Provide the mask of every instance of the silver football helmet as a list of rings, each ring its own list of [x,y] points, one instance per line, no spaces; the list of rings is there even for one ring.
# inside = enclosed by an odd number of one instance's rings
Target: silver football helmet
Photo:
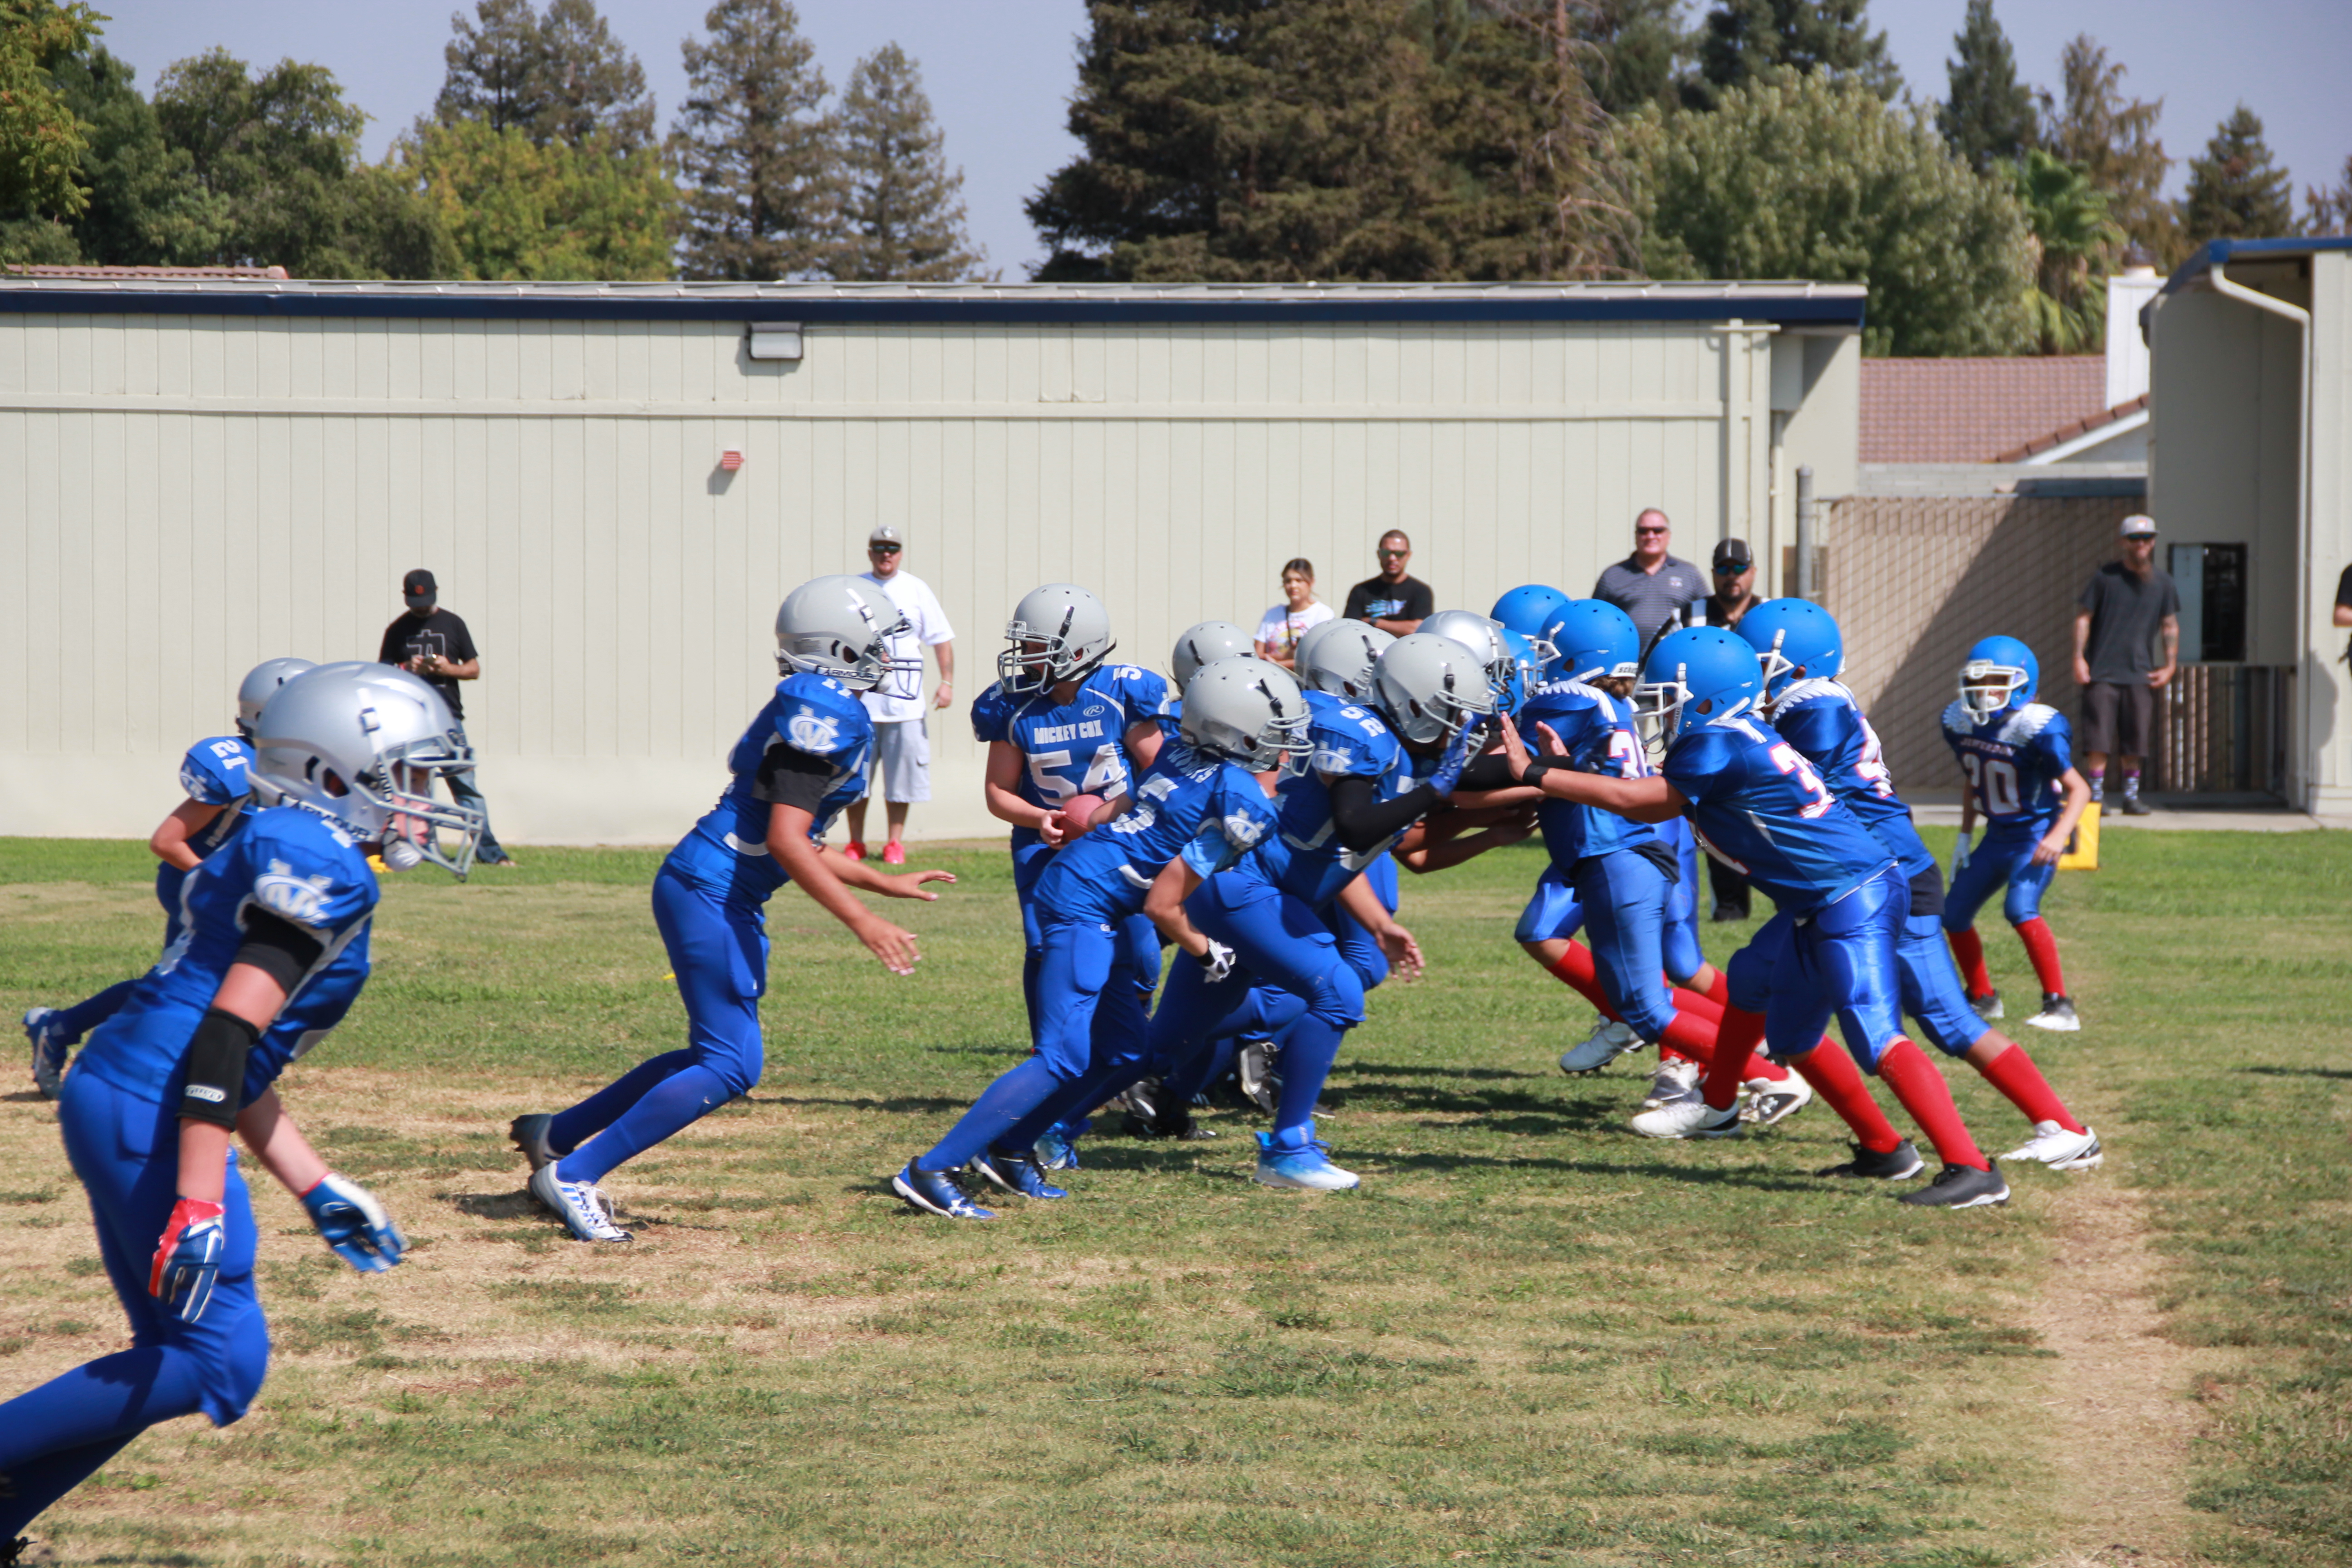
[[[1254,644],[1248,632],[1234,624],[1220,620],[1201,621],[1180,635],[1171,654],[1171,669],[1180,692],[1190,685],[1192,679],[1202,668],[1226,658],[1254,657]]]
[[[1041,692],[1059,682],[1082,679],[1099,668],[1114,647],[1108,612],[1096,595],[1075,584],[1054,583],[1034,589],[1020,600],[1003,633],[1008,645],[998,656],[999,682],[1010,693]]]
[[[433,779],[473,767],[473,752],[456,739],[457,722],[439,693],[419,677],[391,666],[353,661],[316,667],[286,682],[262,709],[256,724],[253,779],[257,794],[271,804],[298,803],[341,823],[364,843],[383,843],[385,865],[399,870],[426,860],[465,878],[488,820],[482,808],[438,802],[432,795]],[[441,846],[443,833],[456,835],[454,853]],[[408,831],[422,827],[422,842],[408,838]]]
[[[315,661],[293,657],[283,657],[267,660],[254,668],[243,679],[237,692],[237,728],[240,735],[250,739],[262,709],[281,685],[297,675],[317,668]]]
[[[831,678],[855,692],[871,689],[893,671],[890,638],[908,629],[906,618],[880,587],[854,575],[834,574],[815,578],[793,590],[782,602],[775,620],[779,675],[811,673]]]
[[[1302,771],[1310,752],[1308,708],[1295,678],[1278,666],[1251,656],[1224,658],[1200,669],[1185,686],[1180,731],[1187,745],[1260,772],[1276,768],[1288,773]]]
[[[1361,621],[1341,618],[1321,623],[1301,637],[1294,655],[1295,669],[1305,686],[1360,703],[1375,701],[1373,672],[1381,654],[1397,640],[1393,635]]]
[[[1476,657],[1491,685],[1499,691],[1508,684],[1517,661],[1502,637],[1498,622],[1469,611],[1450,610],[1438,612],[1422,621],[1418,632],[1448,637],[1467,648]]]
[[[1479,657],[1451,637],[1429,632],[1418,632],[1396,640],[1380,656],[1374,676],[1378,703],[1398,732],[1410,742],[1446,742],[1468,722],[1492,715],[1496,710],[1495,689]]]

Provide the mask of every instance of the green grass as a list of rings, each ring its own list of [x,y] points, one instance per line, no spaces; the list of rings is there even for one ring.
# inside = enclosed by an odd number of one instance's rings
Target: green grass
[[[655,852],[531,850],[527,868],[457,886],[423,871],[387,883],[373,984],[347,1026],[289,1076],[286,1100],[331,1160],[384,1196],[418,1248],[393,1275],[362,1279],[318,1247],[290,1198],[262,1194],[263,1287],[279,1353],[254,1414],[219,1434],[188,1421],[147,1435],[38,1529],[72,1562],[528,1563],[729,1559],[769,1563],[1410,1563],[2036,1564],[2105,1545],[2068,1533],[2099,1434],[2052,1429],[2053,1352],[2027,1321],[2054,1269],[2069,1195],[2128,1185],[2149,1193],[2171,1334],[2208,1434],[2181,1485],[2202,1526],[2175,1548],[2214,1562],[2323,1565],[2352,1557],[2352,1294],[2341,1157],[2352,1101],[2352,836],[2112,833],[2103,872],[2062,879],[2051,902],[2087,1029],[2026,1042],[2114,1150],[2095,1176],[2019,1171],[2005,1211],[1922,1214],[1805,1173],[1843,1155],[1839,1127],[1817,1110],[1766,1138],[1705,1145],[1643,1143],[1622,1132],[1639,1078],[1562,1079],[1551,1063],[1589,1016],[1508,942],[1538,858],[1521,849],[1407,886],[1405,913],[1435,965],[1426,981],[1378,992],[1328,1091],[1325,1134],[1366,1187],[1329,1198],[1265,1192],[1247,1182],[1249,1119],[1218,1111],[1219,1141],[1175,1148],[1096,1138],[1066,1204],[1011,1207],[994,1226],[954,1226],[908,1214],[880,1184],[1015,1056],[1022,1031],[1009,872],[1001,848],[919,854],[963,879],[938,906],[891,905],[925,942],[919,974],[896,981],[795,892],[774,902],[766,1076],[757,1089],[609,1182],[640,1239],[626,1249],[572,1245],[528,1200],[502,1129],[512,1113],[558,1106],[679,1038],[681,1016],[646,901]],[[121,1331],[46,1108],[0,1095],[1,1392],[114,1347]],[[0,1006],[69,1000],[150,963],[159,924],[141,846],[0,840]],[[1988,1143],[2015,1136],[2016,1115],[1963,1071],[1954,1091]],[[2013,940],[1987,942],[2013,1001],[2032,989]]]

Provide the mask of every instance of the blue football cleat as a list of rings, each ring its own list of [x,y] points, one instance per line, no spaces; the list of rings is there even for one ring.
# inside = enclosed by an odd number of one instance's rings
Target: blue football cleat
[[[1049,1200],[1067,1196],[1066,1190],[1046,1184],[1034,1154],[1007,1153],[992,1149],[974,1158],[970,1168],[1003,1191],[1034,1199]]]
[[[1297,1149],[1276,1148],[1270,1133],[1257,1133],[1260,1151],[1254,1179],[1261,1184],[1283,1188],[1316,1191],[1348,1191],[1360,1185],[1360,1178],[1354,1173],[1338,1167],[1328,1159],[1328,1144],[1311,1140]]]
[[[1056,1125],[1039,1137],[1034,1153],[1039,1166],[1045,1171],[1076,1170],[1081,1167],[1076,1141],[1087,1124],[1082,1122],[1074,1127],[1070,1124]]]
[[[919,1210],[953,1219],[987,1220],[994,1218],[993,1213],[972,1203],[956,1184],[948,1172],[924,1172],[910,1163],[891,1180],[892,1190],[908,1204]]]
[[[69,1047],[58,1025],[58,1010],[37,1006],[24,1014],[23,1026],[31,1046],[31,1074],[44,1099],[55,1100],[58,1093]]]

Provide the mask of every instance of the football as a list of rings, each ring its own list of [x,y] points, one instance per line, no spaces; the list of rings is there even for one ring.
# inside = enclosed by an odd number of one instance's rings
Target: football
[[[1096,815],[1105,804],[1102,796],[1089,794],[1082,794],[1072,797],[1062,805],[1060,813],[1066,835],[1071,838],[1082,836],[1093,825]]]

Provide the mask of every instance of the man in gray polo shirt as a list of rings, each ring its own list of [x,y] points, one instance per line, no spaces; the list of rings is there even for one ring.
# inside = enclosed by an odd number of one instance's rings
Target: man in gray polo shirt
[[[1663,510],[1647,508],[1636,518],[1634,551],[1627,559],[1603,569],[1591,595],[1624,611],[1639,631],[1644,654],[1668,626],[1691,624],[1692,606],[1707,596],[1709,583],[1692,563],[1669,554],[1670,523]]]

